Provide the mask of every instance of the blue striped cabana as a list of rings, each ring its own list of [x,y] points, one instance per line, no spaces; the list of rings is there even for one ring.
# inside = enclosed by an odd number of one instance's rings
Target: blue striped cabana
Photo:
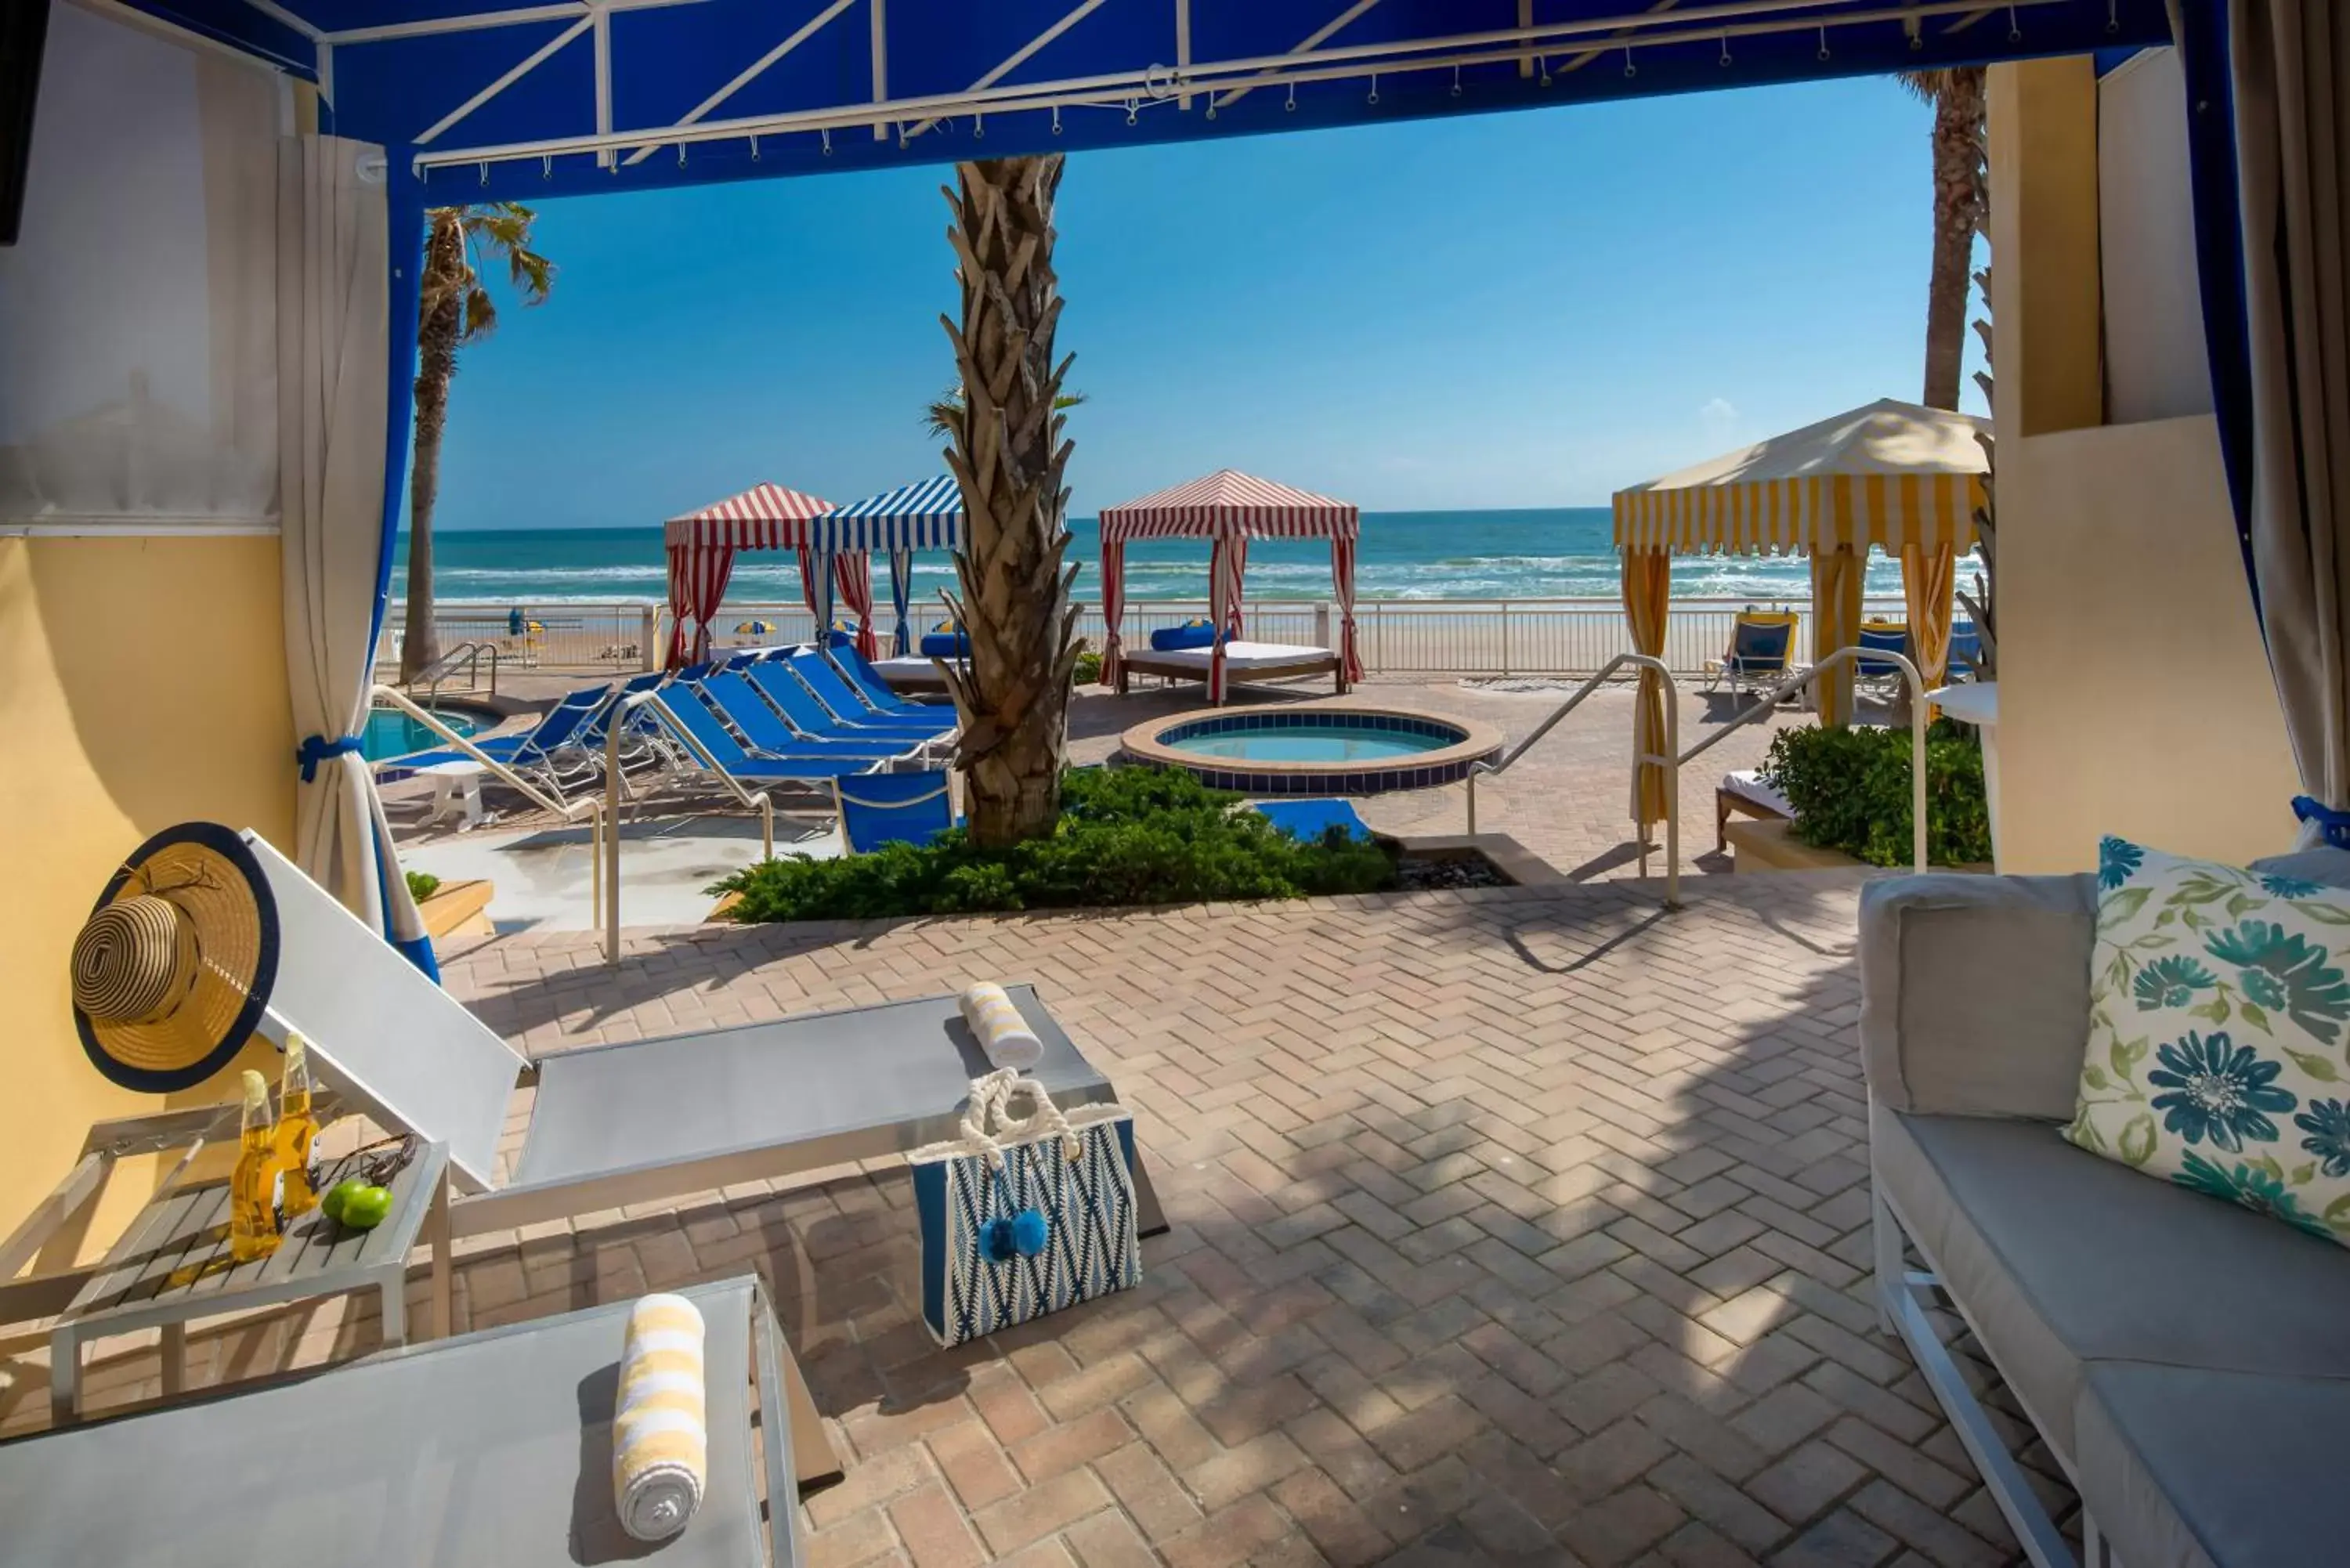
[[[835,552],[889,554],[891,600],[896,616],[892,656],[904,657],[912,649],[909,621],[912,552],[939,549],[960,553],[963,543],[964,512],[958,483],[951,475],[939,475],[834,508],[811,520],[811,545],[827,568]],[[820,607],[820,625],[829,625],[829,572],[821,570],[816,575],[826,601]]]

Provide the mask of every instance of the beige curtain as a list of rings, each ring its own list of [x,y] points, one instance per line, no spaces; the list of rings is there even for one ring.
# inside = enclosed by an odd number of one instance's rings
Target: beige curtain
[[[1664,653],[1670,590],[1670,555],[1667,552],[1627,549],[1622,554],[1623,595],[1634,651],[1660,659]],[[1654,671],[1644,669],[1639,673],[1635,711],[1634,747],[1636,754],[1662,753],[1666,731],[1663,682]],[[1655,764],[1636,765],[1631,793],[1631,815],[1645,839],[1647,828],[1664,818],[1669,807],[1665,771]]]
[[[1953,621],[1956,550],[1950,543],[1928,547],[1914,543],[1904,545],[1899,553],[1912,659],[1918,668],[1927,691],[1945,684]]]
[[[1812,587],[1813,653],[1815,663],[1856,642],[1862,616],[1864,558],[1849,547],[1814,552],[1810,558]],[[1854,709],[1853,664],[1848,660],[1822,679],[1814,689],[1820,724],[1838,727],[1849,722]]]
[[[382,535],[388,386],[389,266],[387,204],[383,184],[361,180],[358,161],[381,149],[334,137],[296,137],[280,142],[278,167],[277,341],[280,503],[285,630],[295,732],[299,741],[296,861],[320,886],[430,971],[430,946],[394,858],[390,829],[357,741],[369,707],[372,628]]]
[[[2272,666],[2304,788],[2329,807],[2350,808],[2350,8],[2314,0],[2232,0],[2230,26],[2253,405],[2251,520],[2253,559]]]

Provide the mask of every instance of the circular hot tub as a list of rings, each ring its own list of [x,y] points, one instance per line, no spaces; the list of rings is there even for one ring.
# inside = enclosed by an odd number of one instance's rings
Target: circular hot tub
[[[1194,711],[1135,725],[1121,737],[1122,754],[1128,761],[1185,768],[1211,787],[1256,794],[1358,794],[1447,784],[1464,777],[1471,764],[1495,754],[1502,736],[1490,726],[1413,711],[1330,702],[1312,702],[1262,709]]]

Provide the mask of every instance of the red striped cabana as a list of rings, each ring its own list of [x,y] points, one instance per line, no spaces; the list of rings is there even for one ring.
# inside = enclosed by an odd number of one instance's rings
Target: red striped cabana
[[[1359,508],[1347,503],[1227,469],[1108,509],[1100,514],[1104,612],[1107,625],[1102,680],[1115,684],[1125,659],[1120,638],[1125,545],[1130,541],[1171,538],[1210,539],[1211,618],[1215,635],[1207,692],[1211,704],[1224,701],[1226,683],[1224,643],[1243,630],[1240,599],[1250,539],[1327,538],[1331,543],[1336,595],[1341,619],[1337,659],[1343,685],[1363,678],[1354,617],[1356,550],[1359,533]]]
[[[667,520],[665,530],[673,629],[666,663],[671,670],[708,658],[713,620],[722,607],[737,550],[794,550],[798,556],[805,603],[813,614],[818,610],[813,574],[809,519],[831,509],[828,502],[767,482],[700,510]],[[870,561],[863,551],[835,555],[835,577],[843,603],[858,617],[857,638],[859,650],[871,658],[877,649],[872,624]],[[686,628],[690,620],[696,627],[689,644]]]

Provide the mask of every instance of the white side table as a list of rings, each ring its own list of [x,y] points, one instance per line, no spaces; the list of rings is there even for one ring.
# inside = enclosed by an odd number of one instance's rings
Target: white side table
[[[420,774],[432,778],[434,788],[433,801],[425,821],[433,824],[453,815],[461,817],[461,832],[481,823],[484,815],[481,781],[487,770],[480,763],[468,761],[454,761],[433,764],[416,770]]]

